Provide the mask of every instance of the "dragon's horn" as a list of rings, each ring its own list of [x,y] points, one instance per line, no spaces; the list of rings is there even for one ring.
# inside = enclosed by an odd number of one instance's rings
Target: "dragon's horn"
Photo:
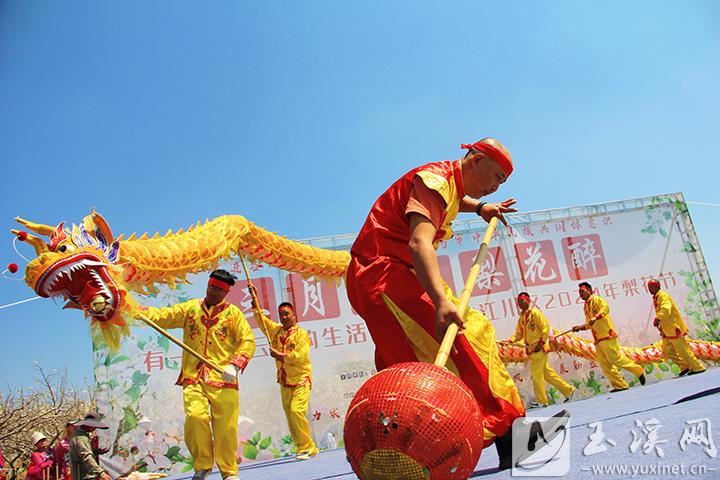
[[[106,220],[98,213],[97,213],[93,207],[91,215],[93,222],[103,235],[108,243],[111,244],[114,240],[112,232]]]
[[[41,224],[36,223],[28,221],[19,217],[15,217],[15,221],[21,224],[30,230],[41,235],[49,237],[55,232],[56,228],[52,226]]]
[[[98,231],[101,233],[108,245],[112,243],[114,240],[111,229],[103,217],[93,209],[92,210],[91,214],[83,218],[83,224],[85,228],[91,235],[96,236],[95,232]]]
[[[40,238],[30,234],[27,234],[26,238],[23,241],[31,245],[35,250],[38,256],[41,254],[49,251],[48,245]],[[20,231],[14,229],[10,231],[15,235],[19,235]]]

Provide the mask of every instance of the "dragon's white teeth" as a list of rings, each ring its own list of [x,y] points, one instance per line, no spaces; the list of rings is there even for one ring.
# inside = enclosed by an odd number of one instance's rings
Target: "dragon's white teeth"
[[[84,267],[85,266],[89,266],[108,267],[109,265],[107,263],[96,261],[87,260],[83,262]]]

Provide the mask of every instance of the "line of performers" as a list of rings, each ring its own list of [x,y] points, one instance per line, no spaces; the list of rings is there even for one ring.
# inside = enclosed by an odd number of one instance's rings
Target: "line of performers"
[[[524,345],[529,358],[529,364],[535,399],[527,407],[534,408],[548,404],[545,383],[552,385],[565,396],[566,402],[572,398],[575,388],[561,378],[547,362],[549,351],[549,322],[541,310],[533,305],[528,292],[521,292],[517,298],[520,314],[514,335],[508,339],[507,343]],[[610,316],[610,309],[606,300],[593,292],[592,286],[587,281],[579,284],[578,293],[584,301],[585,323],[572,327],[573,332],[590,330],[595,345],[597,362],[613,388],[611,392],[627,390],[629,385],[620,373],[621,369],[626,370],[639,379],[640,384],[644,385],[646,381],[643,368],[625,355],[620,349],[617,332]],[[652,295],[655,312],[654,326],[658,328],[661,339],[661,347],[666,358],[676,363],[680,369],[680,376],[705,372],[705,368],[689,348],[686,338],[688,329],[672,297],[660,288],[660,283],[656,280],[650,280],[647,285],[648,292]]]

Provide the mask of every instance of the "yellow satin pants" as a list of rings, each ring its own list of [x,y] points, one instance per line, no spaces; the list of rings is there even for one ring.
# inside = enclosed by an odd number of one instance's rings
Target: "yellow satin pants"
[[[208,385],[201,381],[196,384],[185,386],[183,390],[185,417],[185,442],[193,458],[195,470],[208,470],[213,468],[214,463],[217,464],[223,478],[238,474],[237,454],[238,442],[238,419],[239,411],[238,390],[230,388],[221,388]]]
[[[530,354],[530,370],[535,396],[536,402],[544,405],[548,403],[545,385],[546,382],[555,387],[567,398],[575,388],[562,379],[547,362],[548,358],[548,353],[540,351]]]
[[[291,436],[297,447],[297,452],[308,452],[313,453],[318,451],[312,438],[309,423],[307,417],[307,413],[311,389],[311,385],[304,385],[305,386],[287,387],[281,386],[281,396],[283,408],[285,412]]]
[[[643,368],[628,358],[625,354],[620,352],[619,342],[617,338],[612,338],[601,341],[595,345],[596,349],[596,359],[606,377],[615,389],[627,389],[629,386],[620,373],[618,369],[623,369],[628,371],[639,378],[644,372]]]

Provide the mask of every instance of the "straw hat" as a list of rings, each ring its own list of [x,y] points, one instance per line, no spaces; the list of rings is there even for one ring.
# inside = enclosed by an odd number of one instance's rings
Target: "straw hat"
[[[37,431],[32,433],[31,437],[31,441],[32,445],[36,445],[42,440],[47,440],[47,437],[42,433]]]

